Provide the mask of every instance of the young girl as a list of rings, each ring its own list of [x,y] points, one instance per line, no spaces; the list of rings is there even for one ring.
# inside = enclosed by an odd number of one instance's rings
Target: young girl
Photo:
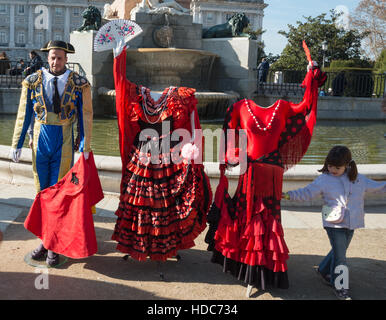
[[[335,270],[336,266],[344,266],[347,271],[346,258],[346,252],[352,238],[355,229],[364,227],[364,198],[365,192],[386,192],[386,182],[376,182],[358,173],[356,164],[352,158],[350,150],[344,146],[335,146],[329,152],[325,160],[323,168],[319,171],[323,173],[306,187],[284,193],[282,197],[288,200],[307,201],[321,195],[325,205],[333,208],[340,207],[345,207],[343,220],[338,223],[329,222],[323,219],[323,225],[329,238],[332,248],[325,258],[321,262],[316,270],[319,275],[333,287],[338,298],[344,300],[351,300],[348,290],[348,273],[347,275],[347,287],[335,284],[335,280],[338,275],[342,274],[342,268]]]

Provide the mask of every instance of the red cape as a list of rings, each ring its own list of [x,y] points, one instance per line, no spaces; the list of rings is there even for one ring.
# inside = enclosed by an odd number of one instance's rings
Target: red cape
[[[38,193],[27,217],[24,224],[25,228],[41,239],[45,248],[51,250],[56,253],[72,258],[84,258],[92,255],[97,252],[97,245],[92,214],[91,207],[100,201],[104,197],[94,160],[92,152],[90,152],[88,160],[85,160],[83,154],[69,172],[56,184]]]

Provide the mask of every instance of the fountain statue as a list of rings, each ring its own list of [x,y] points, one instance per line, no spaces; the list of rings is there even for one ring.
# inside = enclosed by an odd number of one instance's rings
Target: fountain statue
[[[163,14],[176,15],[189,14],[189,9],[185,8],[175,1],[173,0],[165,0],[160,2],[159,0],[143,0],[132,10],[132,15],[137,12],[144,12],[152,14]]]
[[[222,90],[212,89],[219,84],[213,80],[213,71],[219,59],[219,54],[203,49],[202,24],[193,23],[193,18],[187,10],[174,1],[142,0],[137,2],[130,13],[132,18],[143,30],[141,34],[130,42],[127,51],[127,76],[130,81],[150,88],[154,93],[163,91],[165,87],[174,86],[182,86],[196,88],[197,108],[200,117],[222,119],[228,106],[239,98],[239,94],[232,91],[232,87]],[[83,68],[87,68],[86,73],[94,84],[94,88],[98,95],[96,110],[96,114],[115,114],[114,102],[115,96],[114,84],[104,76],[107,69],[112,67],[112,52],[93,52],[90,47],[92,59],[87,58],[86,49],[76,57]],[[114,2],[110,7],[106,6],[103,17],[110,20],[121,19],[128,14],[126,6],[122,6],[128,3],[132,6],[136,0],[119,1],[121,10],[117,7],[113,8]],[[71,36],[71,41],[83,46],[91,41],[91,35],[73,32]]]
[[[99,10],[99,9],[94,6],[90,6],[84,10],[82,14],[82,16],[84,20],[82,26],[77,30],[79,31],[98,30],[101,26],[101,14]]]
[[[162,92],[164,88],[170,86],[185,86],[195,88],[198,101],[198,111],[200,116],[208,118],[221,118],[224,114],[231,101],[235,100],[240,96],[234,92],[216,92],[211,90],[212,72],[219,55],[202,49],[202,25],[193,23],[192,18],[187,12],[189,11],[174,1],[142,0],[131,10],[131,20],[136,21],[143,29],[143,34],[137,37],[142,40],[133,39],[127,50],[127,71],[129,79],[135,83],[151,88],[153,93]],[[102,100],[109,100],[115,95],[115,91],[104,87],[98,91]],[[114,109],[110,108],[108,112],[112,114]]]
[[[104,6],[103,18],[107,20],[120,19],[130,19],[130,13],[136,6],[138,4],[142,1],[140,0],[116,0],[111,4],[106,3]]]
[[[189,14],[189,9],[185,8],[175,1],[173,0],[116,0],[111,4],[105,4],[104,9],[103,18],[107,20],[118,19],[127,19],[136,20],[133,18],[137,12],[144,12],[152,14],[163,14],[176,15]]]
[[[250,37],[251,35],[242,31],[248,26],[250,22],[245,13],[236,13],[230,17],[226,23],[221,24],[213,26],[203,31],[203,38],[217,38],[238,37],[242,36],[245,37]]]

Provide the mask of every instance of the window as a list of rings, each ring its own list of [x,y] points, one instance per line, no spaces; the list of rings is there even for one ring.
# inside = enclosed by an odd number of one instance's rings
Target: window
[[[58,16],[62,16],[63,14],[63,8],[61,7],[55,7],[55,15]]]
[[[73,10],[73,15],[77,17],[80,16],[80,8],[78,7],[74,7]]]
[[[42,33],[40,32],[39,31],[36,35],[36,43],[41,46],[45,43],[42,42],[44,42],[44,38]]]
[[[226,21],[228,21],[234,14],[235,13],[226,13]]]
[[[25,47],[25,32],[23,31],[19,31],[17,34],[15,46],[18,47]]]
[[[0,45],[4,45],[8,43],[7,34],[5,31],[0,31]]]
[[[7,13],[7,5],[3,4],[0,4],[0,13]]]
[[[213,13],[209,12],[206,14],[206,21],[208,22],[212,22],[214,18]]]
[[[62,41],[62,35],[59,33],[55,33],[54,38],[54,40]]]
[[[25,33],[23,32],[19,32],[17,36],[17,43],[20,44],[24,44],[25,42]]]
[[[17,8],[17,13],[20,15],[24,15],[25,13],[25,6],[23,5],[18,5]]]

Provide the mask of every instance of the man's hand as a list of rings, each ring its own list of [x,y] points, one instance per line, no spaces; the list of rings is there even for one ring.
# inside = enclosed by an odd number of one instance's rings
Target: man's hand
[[[21,156],[21,153],[22,149],[16,149],[12,148],[11,151],[11,156],[13,161],[17,163],[17,161],[18,163]]]

